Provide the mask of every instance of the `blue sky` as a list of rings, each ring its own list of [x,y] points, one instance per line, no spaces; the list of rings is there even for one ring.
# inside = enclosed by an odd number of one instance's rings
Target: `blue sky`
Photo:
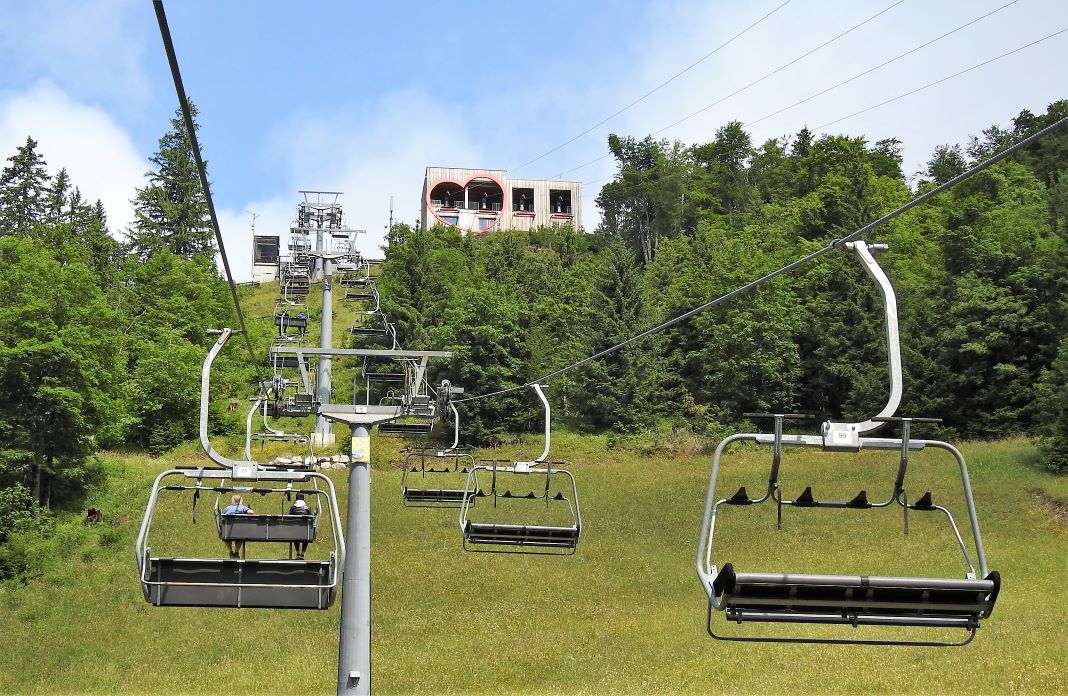
[[[566,141],[660,84],[772,10],[771,16],[652,96],[581,138],[515,173],[524,177],[564,177],[585,181],[584,224],[591,229],[599,221],[592,197],[614,168],[604,145],[610,131],[642,137],[718,101],[704,112],[657,135],[690,143],[708,141],[727,120],[753,121],[881,63],[1005,4],[1009,0],[762,0],[745,3],[707,0],[466,4],[170,0],[167,10],[187,90],[201,109],[201,137],[233,266],[239,277],[249,277],[249,209],[259,213],[258,232],[286,232],[302,187],[342,190],[350,227],[369,230],[362,247],[376,257],[393,195],[397,220],[412,221],[417,217],[423,170],[428,165],[514,169]],[[133,216],[128,203],[177,104],[149,0],[0,1],[0,158],[33,134],[53,171],[65,165],[85,194],[103,199],[116,234]],[[904,140],[907,173],[919,169],[937,144],[961,141],[993,123],[1006,124],[1023,108],[1041,112],[1050,101],[1068,97],[1066,33],[934,87],[827,127],[822,131]],[[1068,27],[1068,4],[1060,0],[1019,0],[997,13],[840,88],[748,127],[755,142],[827,123]],[[750,87],[744,87],[832,38],[832,43]],[[884,9],[879,16],[837,40],[835,36]]]

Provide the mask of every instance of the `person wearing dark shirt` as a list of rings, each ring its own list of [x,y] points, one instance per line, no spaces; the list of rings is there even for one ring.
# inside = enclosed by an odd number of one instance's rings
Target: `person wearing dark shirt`
[[[311,515],[312,512],[307,504],[303,493],[298,492],[295,500],[289,511],[288,515]],[[298,559],[303,561],[309,542],[296,541],[294,545],[297,560]]]

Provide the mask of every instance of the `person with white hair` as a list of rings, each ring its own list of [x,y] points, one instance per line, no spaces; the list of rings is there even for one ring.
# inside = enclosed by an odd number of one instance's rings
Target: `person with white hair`
[[[254,514],[254,511],[249,507],[243,504],[241,495],[235,493],[231,499],[231,505],[229,505],[223,510],[222,514],[226,515],[243,514]],[[240,558],[244,556],[245,544],[244,540],[226,540],[230,559]]]

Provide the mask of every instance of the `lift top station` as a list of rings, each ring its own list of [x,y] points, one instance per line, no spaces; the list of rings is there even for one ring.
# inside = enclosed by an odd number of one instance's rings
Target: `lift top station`
[[[312,279],[321,280],[324,276],[324,266],[321,255],[333,253],[340,255],[335,259],[355,253],[355,236],[362,231],[347,228],[344,221],[344,213],[340,200],[342,192],[309,190],[298,191],[304,199],[298,206],[296,219],[290,229],[290,251],[292,255],[309,256],[312,260],[310,271]]]

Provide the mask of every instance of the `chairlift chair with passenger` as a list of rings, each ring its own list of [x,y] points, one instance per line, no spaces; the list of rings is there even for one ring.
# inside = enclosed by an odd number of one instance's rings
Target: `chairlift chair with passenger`
[[[551,416],[549,404],[539,384],[532,384],[533,388],[542,402],[545,416],[545,445],[542,454],[532,461],[486,460],[473,467],[467,476],[459,517],[464,549],[470,551],[517,552],[570,555],[575,553],[581,532],[581,515],[575,478],[562,462],[548,461],[551,439]]]
[[[311,488],[294,488],[292,481],[287,481],[285,487],[242,486],[240,481],[234,481],[229,485],[214,487],[217,493],[214,508],[214,516],[219,539],[225,542],[287,542],[292,559],[294,544],[310,544],[316,540],[322,510],[325,505],[321,502],[326,493],[318,487],[318,478],[310,477]],[[278,496],[280,509],[278,513],[227,514],[224,493],[235,493],[245,495]],[[287,508],[298,493],[311,500],[314,504],[309,507],[309,514],[289,514]]]
[[[200,607],[326,609],[334,602],[344,566],[344,538],[333,482],[318,472],[273,469],[252,460],[232,460],[217,452],[208,439],[207,424],[211,364],[233,334],[229,329],[223,329],[219,338],[206,357],[201,376],[200,437],[205,454],[220,468],[173,469],[162,472],[154,481],[135,546],[140,580],[145,600],[156,606],[191,606]],[[332,526],[333,548],[326,560],[221,558],[198,556],[164,556],[153,552],[150,537],[160,494],[164,492],[192,493],[194,503],[202,492],[211,491],[219,495],[236,491],[280,495],[299,490],[315,495],[320,511],[324,505]],[[284,515],[251,515],[246,519],[228,521],[220,514],[214,532],[220,537],[252,542],[305,542],[314,539],[320,518],[317,514],[311,521],[288,521]],[[164,483],[172,477],[184,477],[185,483]],[[294,484],[309,484],[312,488],[295,489]]]
[[[988,570],[964,455],[945,441],[914,439],[911,435],[911,424],[934,422],[938,419],[893,417],[903,393],[896,299],[893,288],[871,252],[887,248],[859,241],[848,243],[883,294],[891,388],[887,404],[877,416],[860,423],[825,422],[819,435],[783,434],[783,423],[806,417],[793,414],[746,414],[751,417],[767,417],[773,420],[772,434],[740,433],[721,440],[714,454],[696,558],[697,575],[708,598],[708,633],[716,639],[741,641],[839,643],[893,645],[948,646],[965,645],[973,639],[982,619],[989,618],[1000,589],[1000,574]],[[783,508],[869,510],[897,506],[902,510],[906,535],[909,513],[931,513],[943,516],[963,557],[965,570],[960,578],[752,572],[736,569],[732,562],[719,566],[713,554],[717,515],[724,506],[756,506],[775,503],[781,530]],[[826,452],[857,452],[867,449],[900,452],[896,476],[886,498],[870,501],[865,490],[848,500],[823,500],[809,486],[793,499],[785,499],[779,480],[783,449],[791,447],[813,448]],[[931,491],[911,499],[905,483],[910,453],[928,448],[944,450],[953,456],[959,469],[978,565],[978,569],[949,509],[935,503]],[[717,611],[736,624],[832,624],[848,626],[965,630],[968,634],[960,639],[897,637],[854,638],[724,633],[714,625]],[[734,442],[750,442],[773,449],[768,488],[761,497],[751,497],[744,487],[724,498],[716,489],[723,451]],[[901,424],[901,438],[875,437],[867,435],[891,420]]]

